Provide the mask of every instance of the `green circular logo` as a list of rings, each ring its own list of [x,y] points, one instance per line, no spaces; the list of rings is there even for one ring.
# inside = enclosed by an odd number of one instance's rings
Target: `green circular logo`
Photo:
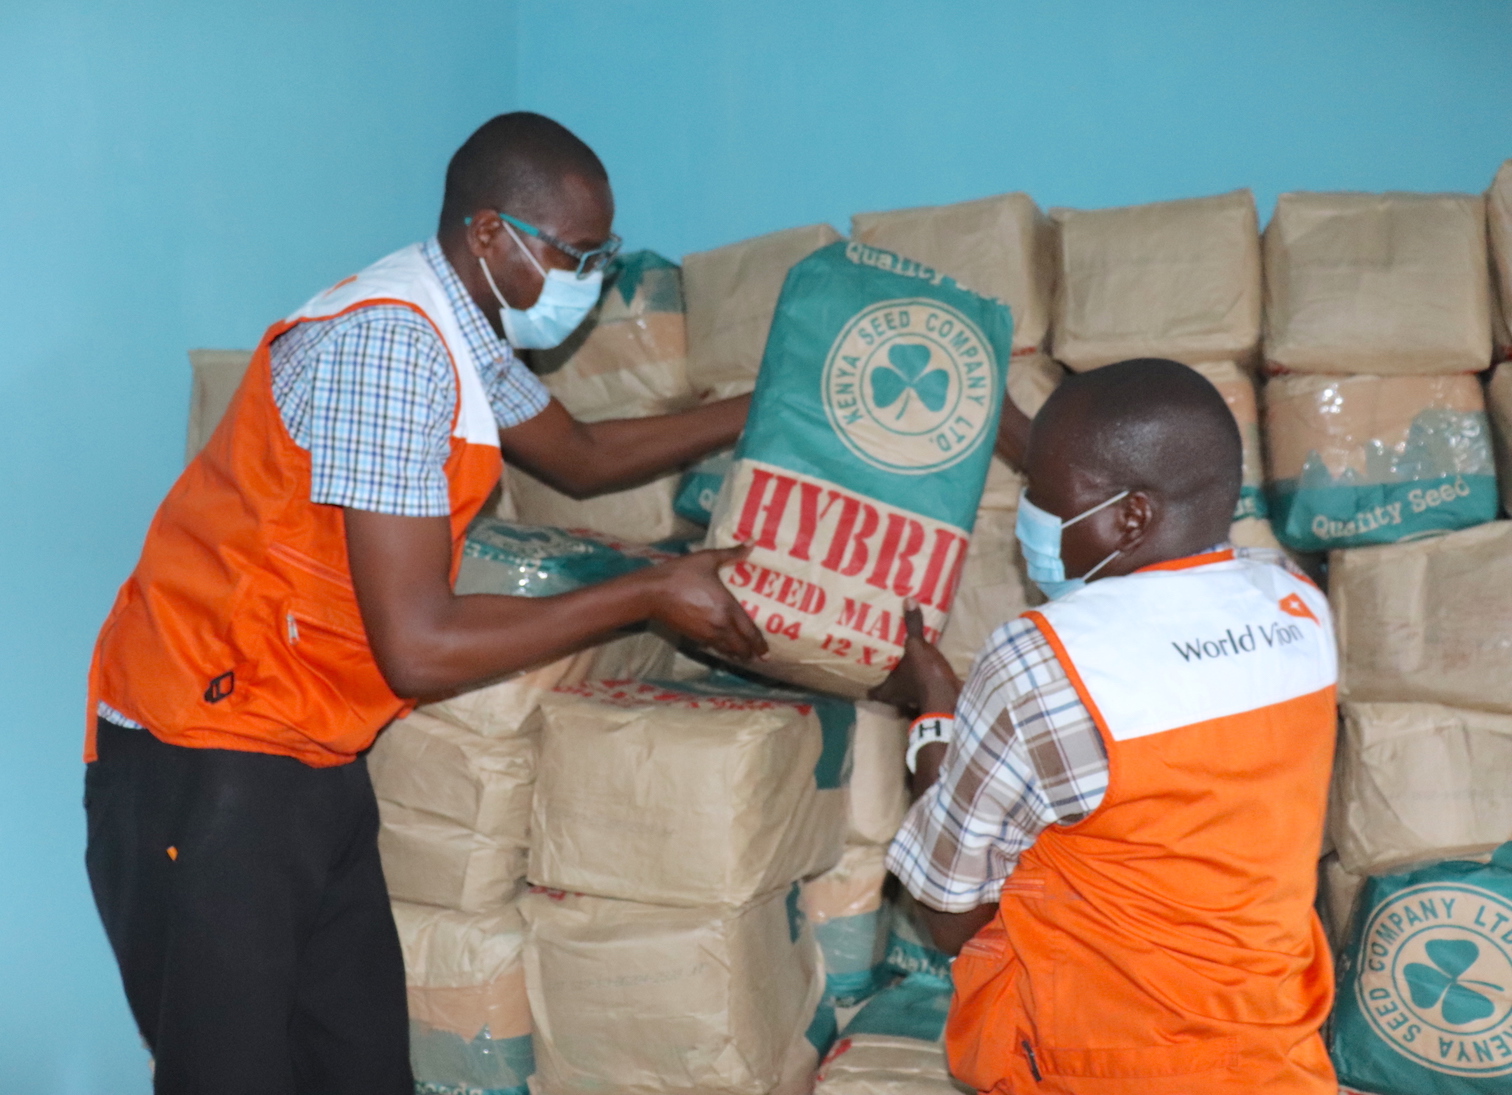
[[[1463,1076],[1486,1077],[1512,1074],[1512,903],[1476,887],[1428,883],[1398,892],[1373,912],[1363,933],[1356,1001],[1377,1034],[1403,1055],[1435,1071]]]
[[[912,298],[877,303],[856,314],[836,339],[824,364],[823,385],[825,406],[830,423],[847,448],[869,464],[894,473],[923,474],[948,468],[968,457],[984,439],[994,405],[994,359],[988,341],[977,326],[960,311],[932,299]]]

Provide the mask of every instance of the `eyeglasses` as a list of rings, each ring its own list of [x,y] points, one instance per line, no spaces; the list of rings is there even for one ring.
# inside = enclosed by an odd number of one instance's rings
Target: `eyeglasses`
[[[539,239],[577,262],[576,276],[580,278],[589,273],[603,269],[620,251],[623,241],[618,235],[611,233],[606,241],[598,247],[587,251],[574,247],[534,226],[501,211],[496,210],[497,215],[505,222],[522,232]]]

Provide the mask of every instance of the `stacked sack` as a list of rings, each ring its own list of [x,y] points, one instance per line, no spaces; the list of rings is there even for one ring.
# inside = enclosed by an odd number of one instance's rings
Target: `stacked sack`
[[[675,648],[653,633],[630,634],[423,708],[385,729],[367,758],[381,816],[379,844],[405,957],[410,1002],[412,1063],[420,1091],[449,1094],[479,1091],[523,1095],[533,1062],[524,980],[524,927],[516,900],[524,889],[531,805],[541,741],[529,719],[541,697],[553,687],[599,674],[671,673]],[[485,519],[470,529],[457,584],[458,592],[546,596],[615,576],[668,557],[663,553],[598,537]]]
[[[1473,374],[1491,364],[1491,311],[1484,199],[1478,195],[1289,193],[1281,196],[1265,235],[1267,389],[1265,410],[1274,529],[1283,543],[1301,552],[1315,552],[1394,542],[1480,524],[1497,516],[1496,477],[1481,385]]]
[[[1282,542],[1301,551],[1329,550],[1329,595],[1338,628],[1342,722],[1328,820],[1328,852],[1320,866],[1320,906],[1339,957],[1340,986],[1333,1027],[1333,1053],[1343,1084],[1376,1094],[1502,1091],[1512,1069],[1490,1060],[1512,1005],[1512,943],[1486,931],[1497,903],[1512,896],[1512,873],[1482,862],[1512,836],[1512,689],[1512,522],[1500,521],[1492,447],[1479,372],[1491,362],[1493,335],[1484,199],[1466,195],[1286,194],[1265,234],[1267,290],[1266,417],[1274,527]]]
[[[892,817],[851,818],[849,789],[856,715],[849,702],[775,689],[720,673],[698,681],[598,681],[558,689],[543,698],[531,722],[542,743],[530,836],[529,878],[538,886],[520,903],[529,928],[525,976],[535,1026],[536,1092],[687,1092],[763,1095],[774,1090],[804,1092],[833,1030],[833,1014],[822,1007],[824,971],[799,880],[827,873],[843,859],[849,830],[865,825],[873,837]],[[865,890],[865,863],[853,859],[831,889]],[[865,902],[849,894],[840,900],[845,911]]]
[[[552,394],[577,420],[590,423],[613,418],[638,418],[678,412],[697,403],[689,375],[681,273],[676,265],[649,250],[620,255],[606,269],[600,300],[583,324],[558,348],[529,352],[529,364]],[[673,512],[679,476],[672,472],[644,485],[588,499],[573,499],[516,469],[509,476],[509,515],[532,525],[584,528],[642,543],[691,536],[696,530]]]
[[[1078,373],[1130,358],[1162,357],[1196,368],[1216,386],[1235,415],[1243,444],[1243,484],[1231,536],[1238,545],[1253,547],[1276,547],[1267,525],[1259,419],[1254,373],[1259,357],[1262,300],[1261,247],[1253,195],[1243,190],[1215,196],[1091,211],[1051,210],[1059,275],[1054,299],[1053,357]]]

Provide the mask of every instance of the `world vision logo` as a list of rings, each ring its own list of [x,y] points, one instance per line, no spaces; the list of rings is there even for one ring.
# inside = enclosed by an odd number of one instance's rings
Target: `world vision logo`
[[[1512,904],[1478,887],[1429,884],[1401,891],[1375,911],[1364,930],[1356,995],[1358,1004],[1378,1035],[1404,1056],[1435,1071],[1466,1077],[1512,1076]]]
[[[1318,624],[1317,618],[1298,594],[1293,593],[1278,602],[1280,609],[1284,612],[1295,617],[1310,620]]]
[[[824,402],[829,421],[848,449],[871,465],[894,473],[923,474],[951,467],[973,453],[985,434],[993,405],[994,360],[985,337],[974,323],[952,307],[927,299],[899,299],[876,304],[855,315],[836,340],[825,362],[823,377]]]

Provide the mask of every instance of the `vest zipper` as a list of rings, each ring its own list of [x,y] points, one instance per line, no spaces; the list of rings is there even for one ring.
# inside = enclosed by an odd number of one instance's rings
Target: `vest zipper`
[[[287,634],[290,645],[294,645],[298,643],[299,639],[299,631],[294,613],[286,612]]]
[[[1026,1054],[1030,1070],[1036,1082],[1043,1082],[1043,1077],[1038,1067],[1036,1056],[1033,1047],[1028,1039],[1022,1039],[1021,1044]]]

